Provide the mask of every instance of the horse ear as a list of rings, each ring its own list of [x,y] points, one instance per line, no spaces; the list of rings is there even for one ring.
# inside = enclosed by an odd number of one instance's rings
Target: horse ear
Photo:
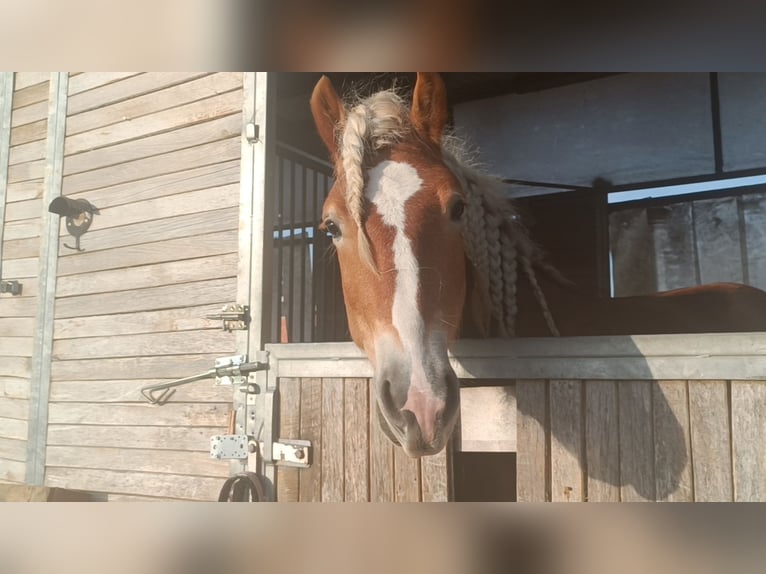
[[[337,158],[338,152],[338,143],[336,137],[336,128],[343,122],[345,115],[343,104],[327,76],[322,76],[314,88],[310,102],[311,109],[318,132],[333,159]]]
[[[413,125],[420,135],[440,145],[442,134],[448,118],[448,109],[446,91],[443,81],[438,73],[424,73],[418,72],[414,90],[411,117]]]

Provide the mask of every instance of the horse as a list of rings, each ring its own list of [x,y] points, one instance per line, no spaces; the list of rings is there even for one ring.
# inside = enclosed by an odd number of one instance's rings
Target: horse
[[[345,105],[326,76],[319,79],[309,102],[317,130],[334,164],[335,182],[323,205],[320,228],[331,237],[339,261],[342,288],[351,337],[372,363],[374,391],[381,427],[390,440],[413,458],[439,453],[449,440],[459,413],[459,382],[448,360],[448,347],[458,336],[491,337],[621,334],[766,330],[766,293],[745,285],[721,284],[646,296],[604,299],[584,295],[547,263],[543,249],[533,242],[514,204],[503,197],[503,182],[482,172],[447,129],[448,109],[445,85],[437,73],[418,73],[410,105],[394,90],[385,90]]]

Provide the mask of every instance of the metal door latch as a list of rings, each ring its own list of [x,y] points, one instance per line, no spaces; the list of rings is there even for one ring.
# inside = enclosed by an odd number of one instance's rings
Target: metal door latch
[[[214,368],[202,373],[174,381],[145,386],[140,389],[141,393],[146,400],[153,404],[164,404],[175,391],[174,387],[205,379],[215,378],[217,384],[223,385],[246,384],[249,373],[257,371],[269,370],[268,362],[257,361],[248,363],[246,356],[242,355],[237,356],[227,357],[217,359]],[[160,393],[157,397],[154,393]]]
[[[234,304],[224,305],[220,313],[213,313],[205,315],[207,319],[222,321],[222,330],[229,332],[235,330],[247,330],[250,321],[249,308],[247,305]]]
[[[258,451],[263,452],[263,443],[258,443],[252,438],[247,435],[229,434],[231,435],[218,435],[210,437],[210,458],[222,460],[244,460],[251,456],[259,456]],[[290,440],[281,439],[277,442],[272,443],[272,460],[266,463],[281,466],[303,468],[309,468],[312,463],[312,446],[310,441],[294,439]]]
[[[9,293],[12,295],[21,295],[23,286],[19,281],[15,280],[4,280],[0,282],[0,293]]]
[[[306,440],[292,439],[280,439],[272,444],[272,463],[278,466],[283,466],[303,468],[311,467],[313,450],[310,441]]]

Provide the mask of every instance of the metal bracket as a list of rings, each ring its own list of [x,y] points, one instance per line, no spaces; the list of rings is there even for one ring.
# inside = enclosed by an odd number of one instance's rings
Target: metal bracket
[[[23,284],[16,280],[9,280],[7,281],[0,281],[0,293],[9,293],[13,295],[22,295]]]
[[[244,460],[248,458],[249,450],[249,439],[248,435],[239,435],[233,434],[231,435],[215,435],[210,438],[210,457],[218,460],[227,459],[237,459]]]
[[[272,464],[278,466],[282,466],[304,468],[308,468],[312,465],[313,449],[310,441],[306,440],[292,439],[279,439],[279,441],[272,443]]]
[[[245,127],[245,136],[247,140],[251,145],[259,141],[259,125],[253,122],[248,122]]]
[[[216,385],[240,385],[246,383],[247,376],[239,373],[234,367],[238,367],[246,362],[246,356],[242,355],[226,357],[219,358],[215,360],[215,367],[216,373],[221,373],[216,375],[215,380]]]
[[[218,320],[222,321],[222,330],[229,332],[235,330],[247,330],[250,321],[248,305],[230,304],[223,307],[220,313],[213,313],[205,315],[207,319]]]

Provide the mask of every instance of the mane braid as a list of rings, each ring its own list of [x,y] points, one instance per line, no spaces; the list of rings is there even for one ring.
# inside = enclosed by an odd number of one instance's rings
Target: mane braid
[[[542,252],[529,237],[512,205],[502,194],[502,181],[484,174],[464,160],[465,154],[458,141],[452,135],[444,138],[442,147],[445,161],[460,182],[466,205],[463,218],[463,237],[466,254],[476,272],[480,298],[490,315],[489,324],[483,326],[488,335],[495,334],[501,337],[514,336],[517,311],[517,284],[519,263],[527,276],[549,330],[556,337],[559,333],[543,292],[537,280],[535,267],[548,271],[549,267],[544,261]]]
[[[370,158],[377,152],[398,142],[410,132],[411,128],[404,100],[393,89],[380,92],[361,100],[347,110],[345,122],[341,130],[340,172],[345,179],[345,198],[348,210],[359,231],[359,240],[358,245],[361,257],[372,269],[376,270],[368,238],[364,228],[365,200],[364,194],[366,170],[370,167]]]

